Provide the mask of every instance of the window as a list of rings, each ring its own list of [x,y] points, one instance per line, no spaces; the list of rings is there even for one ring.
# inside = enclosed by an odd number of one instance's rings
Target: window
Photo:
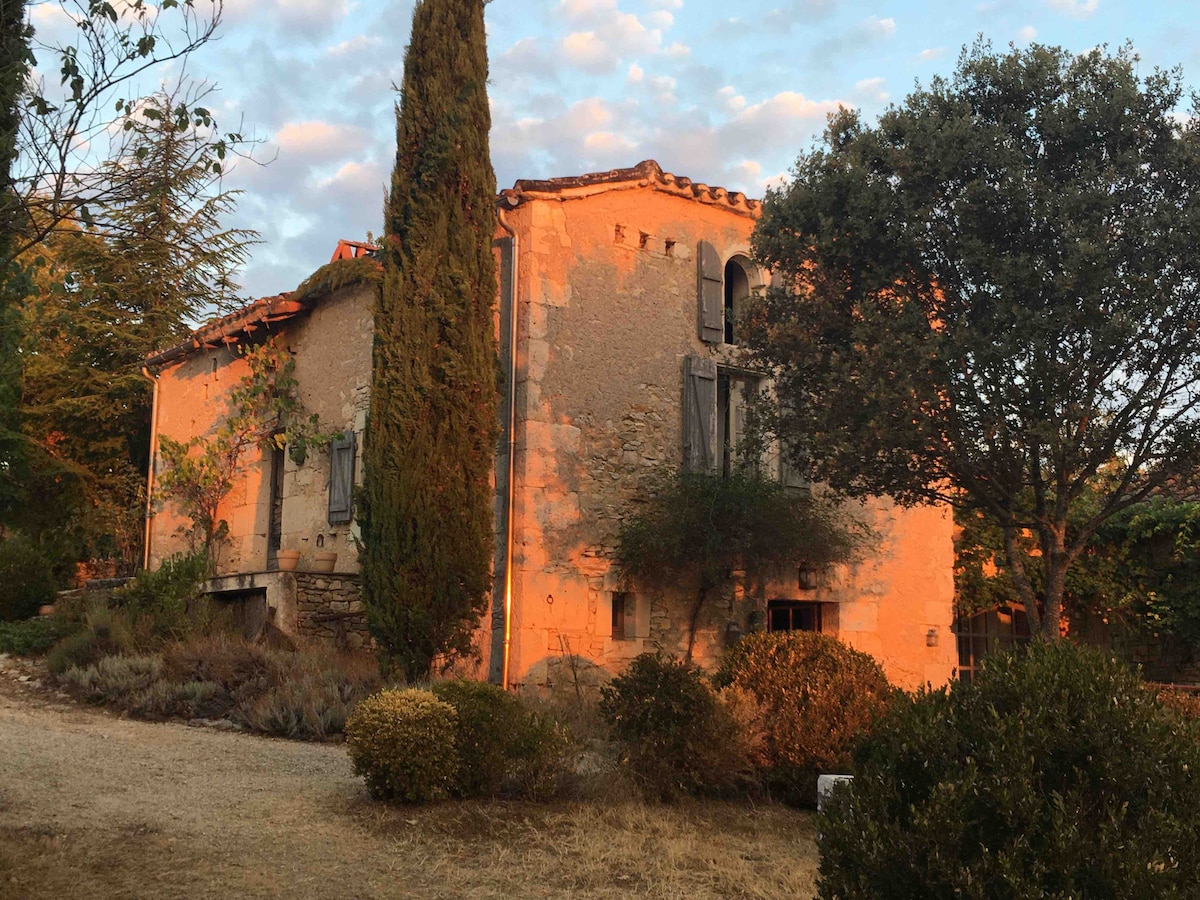
[[[285,450],[276,442],[271,445],[270,460],[270,490],[268,532],[268,569],[273,568],[277,563],[277,555],[282,543],[282,523]]]
[[[992,652],[1008,650],[1030,641],[1030,634],[1027,616],[1023,607],[1017,604],[1001,606],[966,617],[957,617],[954,624],[959,660],[958,673],[960,680],[970,682],[983,657]]]
[[[735,470],[739,461],[739,450],[745,438],[747,417],[751,402],[761,388],[761,378],[735,369],[718,366],[714,360],[701,357],[686,357],[684,371],[684,465],[689,471],[728,475]]]
[[[721,454],[720,474],[727,476],[736,471],[739,461],[739,450],[745,438],[747,414],[752,399],[758,392],[760,382],[759,378],[719,368],[717,387],[717,414],[718,444]]]
[[[346,524],[352,521],[355,450],[355,439],[352,431],[347,431],[342,437],[334,440],[329,446],[330,470],[327,521],[332,525]]]
[[[612,592],[611,597],[612,629],[611,634],[612,640],[626,640],[636,638],[636,605],[635,596],[628,592]]]
[[[819,602],[784,600],[773,600],[768,602],[767,626],[769,631],[805,631],[818,632],[822,631],[822,606]]]
[[[745,302],[762,283],[757,268],[744,256],[734,256],[723,263],[720,255],[714,246],[706,241],[700,241],[697,252],[698,270],[697,295],[698,335],[703,342],[715,344],[735,344],[738,338],[736,331],[738,321],[744,312]]]
[[[750,297],[751,291],[749,276],[746,268],[741,259],[735,257],[728,261],[724,269],[724,342],[730,344],[736,343],[735,326],[744,312],[745,301]]]

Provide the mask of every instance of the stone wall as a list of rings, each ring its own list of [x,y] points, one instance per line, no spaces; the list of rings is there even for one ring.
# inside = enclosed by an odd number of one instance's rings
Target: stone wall
[[[294,574],[295,584],[296,631],[298,636],[328,641],[336,646],[355,650],[370,647],[372,642],[367,628],[361,586],[361,578],[358,574],[342,573],[323,574],[298,572]]]
[[[733,204],[698,202],[633,181],[607,190],[590,185],[530,195],[506,217],[519,236],[514,477],[513,607],[510,674],[513,683],[534,685],[602,679],[622,670],[637,653],[661,649],[677,655],[686,651],[693,585],[650,595],[625,582],[610,564],[620,520],[638,507],[653,478],[682,464],[684,365],[687,358],[709,359],[730,372],[741,368],[741,351],[734,344],[705,345],[698,336],[698,242],[710,244],[723,262],[747,256],[754,218]],[[732,637],[760,626],[768,599],[815,601],[830,607],[824,629],[877,657],[895,682],[907,688],[946,682],[957,660],[950,627],[953,592],[952,520],[945,509],[904,510],[882,499],[846,511],[872,528],[873,545],[864,557],[815,590],[800,590],[793,577],[790,582],[730,590],[709,598],[698,623],[693,658],[702,665],[716,663]],[[635,600],[636,627],[614,636],[613,602]],[[770,276],[756,270],[750,282],[764,284]]]

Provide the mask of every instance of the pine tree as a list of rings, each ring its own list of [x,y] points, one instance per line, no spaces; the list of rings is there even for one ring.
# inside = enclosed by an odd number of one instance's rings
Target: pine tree
[[[61,226],[39,247],[38,291],[24,303],[26,340],[23,357],[23,417],[25,430],[32,442],[30,484],[59,482],[65,477],[81,483],[87,503],[76,510],[63,503],[47,509],[35,503],[17,513],[21,525],[32,534],[73,529],[78,545],[72,552],[121,556],[136,562],[141,532],[140,506],[149,449],[151,389],[139,370],[147,354],[180,341],[202,319],[234,302],[232,272],[243,263],[255,232],[222,227],[221,218],[233,211],[237,194],[221,190],[217,145],[199,134],[194,98],[160,93],[148,99],[127,132],[124,152],[107,166],[112,183],[124,186],[98,214],[103,225],[89,229]]]
[[[415,9],[397,119],[397,157],[386,211],[383,284],[375,317],[371,406],[365,449],[362,506],[364,592],[370,626],[386,663],[409,681],[427,676],[437,658],[448,660],[470,653],[472,633],[487,603],[493,540],[490,482],[497,425],[496,351],[492,317],[496,286],[491,244],[494,232],[495,177],[490,162],[484,0],[419,0]]]

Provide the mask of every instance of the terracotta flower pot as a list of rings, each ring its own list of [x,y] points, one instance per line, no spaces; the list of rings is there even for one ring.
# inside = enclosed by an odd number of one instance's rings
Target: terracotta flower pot
[[[330,573],[334,571],[338,555],[337,551],[315,551],[312,558],[311,571],[321,573]]]
[[[301,551],[297,550],[279,550],[276,555],[278,568],[281,571],[293,571],[297,570],[299,561],[301,556]]]

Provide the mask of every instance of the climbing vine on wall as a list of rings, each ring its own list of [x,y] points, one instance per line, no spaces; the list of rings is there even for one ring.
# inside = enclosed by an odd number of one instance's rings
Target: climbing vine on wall
[[[310,448],[326,449],[341,433],[325,431],[317,415],[307,413],[299,397],[293,359],[285,348],[273,342],[237,348],[250,369],[229,394],[227,414],[213,433],[194,437],[184,442],[160,435],[159,450],[164,468],[157,481],[158,500],[175,505],[191,524],[183,529],[193,550],[203,550],[212,568],[216,563],[220,548],[229,536],[228,522],[220,516],[221,507],[252,448],[286,447],[294,463],[302,465]]]

